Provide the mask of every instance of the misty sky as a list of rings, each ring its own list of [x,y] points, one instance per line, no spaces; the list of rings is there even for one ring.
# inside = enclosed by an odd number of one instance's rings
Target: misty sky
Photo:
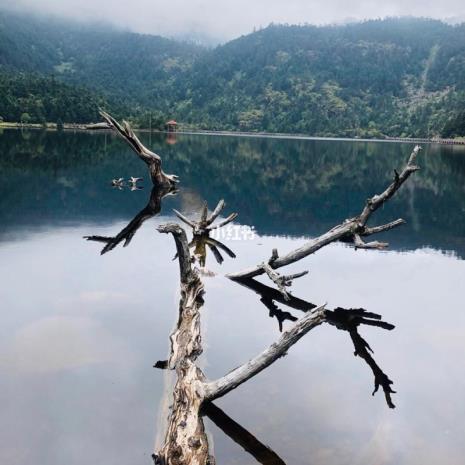
[[[67,18],[96,21],[107,21],[115,25],[139,32],[170,36],[187,36],[192,35],[224,41],[252,31],[256,27],[266,26],[271,22],[296,24],[301,23],[324,24],[379,17],[412,15],[465,21],[465,4],[463,0],[406,0],[384,1],[354,0],[196,0],[31,0],[0,0],[0,6],[16,10],[24,10],[45,13],[50,13]]]

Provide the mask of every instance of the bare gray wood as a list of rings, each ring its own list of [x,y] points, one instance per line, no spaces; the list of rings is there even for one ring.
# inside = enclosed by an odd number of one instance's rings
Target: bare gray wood
[[[238,367],[216,381],[207,382],[205,386],[205,399],[212,401],[223,396],[259,373],[286,354],[289,349],[293,345],[312,329],[322,324],[325,320],[325,304],[310,311],[300,318],[289,331],[284,332],[278,340],[261,353],[244,364]]]
[[[130,125],[127,121],[123,121],[121,124],[109,114],[102,110],[99,112],[108,125],[129,144],[139,157],[142,160],[147,164],[152,183],[157,186],[172,186],[178,182],[178,177],[175,175],[167,175],[162,169],[162,161],[160,156],[144,146],[135,134]]]
[[[395,194],[409,177],[413,173],[419,169],[416,163],[416,159],[421,147],[416,145],[411,153],[406,165],[403,169],[400,174],[395,171],[394,180],[383,192],[368,199],[365,206],[360,214],[353,218],[347,219],[327,232],[307,242],[300,247],[270,262],[270,266],[275,269],[285,266],[300,260],[317,251],[323,247],[331,243],[342,240],[349,240],[354,244],[355,234],[362,236],[366,236],[391,229],[405,223],[403,219],[399,219],[386,225],[371,228],[366,226],[368,220],[374,212],[378,209]],[[226,275],[231,279],[238,279],[251,278],[263,274],[265,271],[261,265],[256,266],[239,272],[237,272]],[[382,248],[380,247],[368,247],[371,248]],[[362,241],[358,243],[362,246]]]

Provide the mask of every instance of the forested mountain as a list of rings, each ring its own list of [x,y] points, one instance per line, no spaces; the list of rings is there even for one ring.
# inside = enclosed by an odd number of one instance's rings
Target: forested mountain
[[[212,49],[166,39],[116,30],[71,24],[3,13],[0,17],[0,74],[9,76],[9,101],[15,100],[15,91],[11,77],[23,73],[21,79],[26,81],[30,73],[47,75],[45,89],[59,81],[68,84],[61,92],[82,93],[90,105],[97,101],[111,110],[134,117],[142,124],[151,110],[159,122],[170,116],[198,128],[300,133],[331,136],[449,136],[465,135],[465,25],[451,26],[436,20],[420,19],[394,19],[370,21],[342,26],[271,26]],[[38,98],[46,108],[50,98],[38,85],[30,89],[30,99]],[[0,99],[0,116],[5,117],[5,96],[3,90]],[[86,86],[92,93],[91,99],[83,89],[75,86]],[[68,107],[76,104],[70,99]]]
[[[68,85],[58,81],[53,77],[49,77],[32,74],[18,73],[14,74],[0,74],[0,87],[1,117],[6,121],[20,122],[27,123],[31,122],[44,124],[48,122],[67,122],[84,123],[98,119],[98,106],[104,106],[108,103],[102,98],[95,95],[86,88]]]

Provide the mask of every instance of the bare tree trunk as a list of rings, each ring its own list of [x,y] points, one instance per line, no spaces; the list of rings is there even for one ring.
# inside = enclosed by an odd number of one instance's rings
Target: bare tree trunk
[[[187,238],[184,230],[179,225],[171,223],[157,227],[160,232],[172,234],[175,241],[180,268],[181,294],[178,323],[171,337],[171,354],[167,366],[176,371],[177,379],[173,392],[173,401],[164,442],[160,450],[153,457],[156,465],[206,465],[214,463],[214,459],[209,455],[208,443],[201,414],[203,404],[224,395],[257,374],[283,356],[289,348],[314,327],[322,323],[325,319],[324,307],[318,307],[301,318],[291,330],[283,334],[277,342],[253,359],[216,381],[208,381],[202,371],[196,365],[196,360],[202,352],[200,325],[200,312],[203,302],[204,288],[197,272],[192,266]]]
[[[187,238],[183,229],[175,224],[169,224],[158,227],[159,232],[172,234],[175,241],[179,260],[181,284],[181,296],[179,308],[179,317],[177,327],[171,337],[172,351],[168,366],[176,371],[177,379],[173,392],[173,402],[164,443],[158,453],[154,455],[154,462],[158,465],[205,465],[210,464],[208,442],[200,412],[204,397],[204,387],[205,377],[200,369],[195,364],[197,358],[202,353],[200,323],[200,310],[203,304],[203,285],[196,271],[192,268]]]

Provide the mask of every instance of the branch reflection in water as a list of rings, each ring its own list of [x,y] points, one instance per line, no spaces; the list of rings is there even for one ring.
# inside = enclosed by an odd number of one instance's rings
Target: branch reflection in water
[[[395,408],[391,398],[391,394],[396,392],[390,387],[393,383],[389,378],[382,370],[371,355],[373,351],[367,341],[359,334],[358,329],[359,325],[364,325],[373,326],[388,330],[392,330],[396,327],[389,323],[382,321],[381,315],[371,312],[369,312],[362,308],[356,309],[347,309],[339,307],[332,311],[326,309],[326,322],[336,327],[337,329],[349,332],[352,341],[354,346],[354,355],[358,356],[364,360],[373,372],[374,378],[374,387],[373,395],[377,392],[380,386],[382,387],[385,395],[387,405],[391,408]],[[252,278],[246,278],[235,281],[238,283],[254,291],[260,296],[260,300],[269,310],[269,316],[278,320],[279,330],[282,332],[284,321],[297,321],[298,319],[290,313],[282,310],[277,306],[275,302],[288,306],[291,308],[305,312],[313,310],[317,305],[291,295],[287,298],[283,296],[281,292],[273,288],[259,282]]]
[[[144,222],[160,213],[163,198],[170,195],[175,195],[178,191],[172,186],[164,186],[160,187],[154,186],[151,191],[149,199],[146,206],[134,216],[134,218],[116,235],[112,237],[95,235],[83,236],[85,240],[98,242],[106,244],[101,251],[101,255],[113,250],[117,245],[124,241],[123,247],[127,247],[131,242],[134,236]]]

